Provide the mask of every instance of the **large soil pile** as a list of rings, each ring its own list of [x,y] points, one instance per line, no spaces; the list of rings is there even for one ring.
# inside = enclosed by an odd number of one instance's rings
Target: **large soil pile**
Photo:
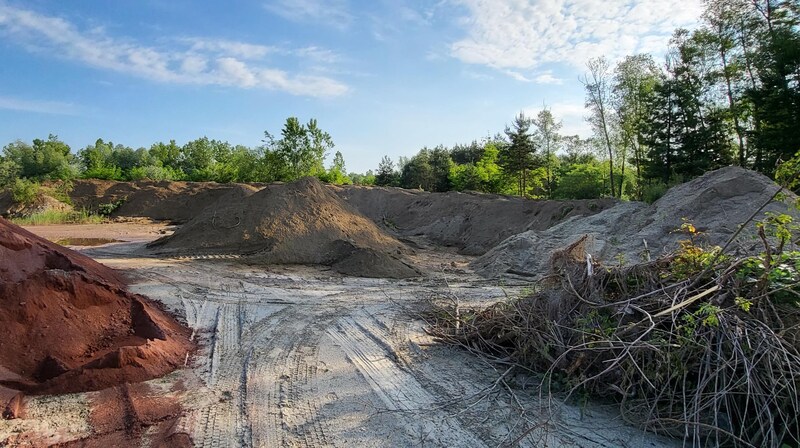
[[[127,292],[119,274],[87,257],[54,244],[0,218],[0,327],[3,333],[0,342],[0,386],[30,393],[63,393],[101,389],[121,383],[142,381],[163,375],[183,364],[191,347],[188,330],[147,299]]]
[[[206,207],[233,191],[241,193],[240,196],[256,191],[259,187],[240,184],[219,184],[211,182],[183,182],[161,181],[121,182],[97,180],[81,180],[75,182],[70,197],[77,208],[85,208],[89,210],[96,210],[104,204],[122,203],[112,214],[111,217],[142,217],[158,220],[164,220],[180,223],[186,222],[196,216]]]
[[[402,258],[409,251],[403,244],[382,231],[378,227],[314,178],[306,178],[289,184],[271,185],[256,193],[238,200],[223,198],[210,206],[171,235],[155,242],[150,246],[165,254],[238,254],[246,256],[248,261],[271,264],[315,264],[330,265],[339,272],[366,277],[390,277],[401,278],[415,276],[420,273]]]
[[[562,201],[532,200],[514,197],[476,193],[462,193],[458,192],[434,193],[393,188],[345,186],[347,187],[332,187],[339,195],[363,214],[389,231],[402,236],[423,236],[440,245],[456,247],[465,255],[481,255],[508,237],[529,230],[543,230],[571,217],[595,214],[618,203],[611,199]]]
[[[723,245],[743,222],[779,188],[773,181],[758,173],[736,167],[728,167],[708,173],[703,176],[669,190],[662,198],[650,206],[635,202],[623,203],[592,216],[572,218],[543,231],[531,230],[510,237],[471,264],[482,276],[493,277],[508,273],[522,275],[539,276],[546,273],[551,253],[570,244],[587,233],[592,239],[586,251],[610,264],[638,262],[649,254],[653,258],[664,252],[675,251],[678,240],[686,239],[686,235],[675,231],[683,223],[682,218],[686,218],[702,232],[701,243]],[[757,249],[760,243],[751,238],[753,227],[752,222],[735,249],[746,252]],[[763,212],[788,213],[791,209],[785,203],[773,202]]]

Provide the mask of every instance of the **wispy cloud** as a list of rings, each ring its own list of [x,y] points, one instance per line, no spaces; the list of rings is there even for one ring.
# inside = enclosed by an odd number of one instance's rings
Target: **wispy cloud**
[[[467,15],[460,20],[467,31],[466,36],[452,43],[450,47],[452,56],[466,63],[479,64],[519,74],[518,70],[531,70],[549,63],[563,63],[582,69],[588,59],[603,55],[613,60],[639,52],[663,51],[674,29],[678,27],[691,27],[695,25],[702,9],[702,3],[682,0],[453,0],[466,8]],[[546,77],[541,81],[553,81]]]
[[[555,119],[562,121],[562,127],[559,134],[566,135],[578,135],[585,139],[592,135],[592,130],[585,117],[588,113],[583,102],[557,102],[552,104],[533,106],[525,108],[523,112],[530,117],[534,117],[545,107],[551,111]]]
[[[298,22],[308,22],[320,24],[340,29],[346,29],[353,21],[353,16],[350,12],[347,4],[345,0],[271,0],[264,4],[264,8],[270,12],[291,21]]]
[[[280,51],[277,47],[246,43],[221,39],[214,39],[194,37],[180,39],[178,40],[191,44],[190,51],[215,53],[245,59],[261,59],[268,55]]]
[[[330,64],[338,63],[341,58],[337,53],[331,50],[314,46],[303,47],[292,51],[298,55],[317,63]]]
[[[266,66],[259,62],[273,51],[273,47],[219,39],[201,38],[183,38],[173,40],[179,44],[177,48],[162,49],[141,44],[132,40],[110,37],[101,27],[83,31],[71,23],[61,18],[42,15],[29,10],[12,7],[0,3],[0,33],[33,50],[48,53],[94,67],[132,75],[159,82],[205,85],[218,85],[242,88],[257,88],[287,92],[294,95],[318,97],[329,97],[343,95],[350,89],[344,83],[327,77],[291,74],[278,68]],[[308,56],[296,51],[291,56],[301,58]]]
[[[538,84],[545,84],[558,85],[563,84],[563,80],[554,76],[551,71],[547,71],[532,75],[527,75],[515,70],[506,70],[502,70],[503,73],[516,80],[522,82]]]
[[[0,96],[0,109],[47,114],[68,115],[78,115],[77,107],[71,103],[48,101],[33,100],[10,97]]]
[[[536,75],[533,79],[534,82],[540,84],[559,85],[563,84],[563,79],[556,77],[552,72],[548,71]]]

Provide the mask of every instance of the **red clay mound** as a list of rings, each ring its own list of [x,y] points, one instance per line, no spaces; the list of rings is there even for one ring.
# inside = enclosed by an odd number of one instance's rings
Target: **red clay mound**
[[[0,328],[3,332],[0,342],[0,386],[30,393],[66,393],[101,389],[126,382],[138,382],[164,375],[183,364],[192,347],[188,331],[154,303],[143,297],[127,292],[119,274],[87,257],[47,241],[0,218]]]

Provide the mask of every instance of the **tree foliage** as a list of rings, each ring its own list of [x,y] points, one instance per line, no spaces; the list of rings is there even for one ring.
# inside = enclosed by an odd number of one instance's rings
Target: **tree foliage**
[[[514,177],[517,182],[517,193],[521,196],[529,194],[529,175],[531,171],[538,166],[535,156],[536,148],[534,136],[531,132],[531,128],[532,124],[531,120],[521,112],[515,119],[510,127],[506,127],[505,132],[508,141],[501,146],[499,154],[499,164],[507,174]]]

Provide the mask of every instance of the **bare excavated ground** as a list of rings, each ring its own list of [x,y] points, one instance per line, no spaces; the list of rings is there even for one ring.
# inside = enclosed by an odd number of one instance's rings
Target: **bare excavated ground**
[[[574,406],[538,397],[536,377],[509,373],[501,364],[491,364],[460,349],[438,345],[423,332],[423,323],[415,317],[430,298],[445,295],[458,298],[464,306],[485,305],[516,292],[525,285],[506,285],[476,277],[467,267],[473,257],[422,247],[413,260],[429,274],[425,279],[397,280],[346,277],[322,267],[292,266],[261,267],[244,265],[223,255],[173,259],[142,257],[141,246],[166,232],[164,225],[130,224],[28,228],[50,238],[110,237],[121,242],[81,250],[98,261],[125,272],[132,280],[131,290],[161,301],[189,325],[201,347],[184,369],[145,384],[150,395],[175,401],[183,409],[170,431],[188,436],[196,447],[449,446],[672,446],[676,443],[629,427],[610,409],[600,405]],[[103,436],[95,417],[101,392],[28,398],[23,419],[0,421],[0,446],[83,446],[79,441]],[[141,428],[141,437],[124,442],[141,446],[171,446],[157,443],[156,433],[165,428],[156,424]]]

